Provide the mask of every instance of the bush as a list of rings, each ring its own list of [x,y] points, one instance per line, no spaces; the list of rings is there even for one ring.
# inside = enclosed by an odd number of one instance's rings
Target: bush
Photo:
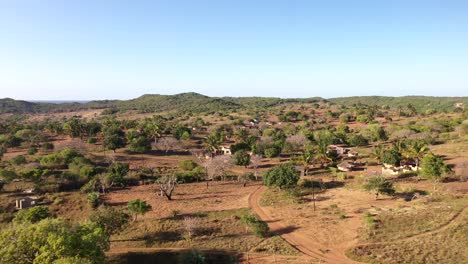
[[[248,166],[250,163],[250,155],[244,150],[239,150],[241,151],[237,151],[233,156],[234,163],[239,166]]]
[[[283,165],[278,165],[267,171],[263,179],[265,185],[271,187],[279,187],[279,188],[296,186],[298,181],[300,177],[300,172],[295,169],[292,165],[286,164],[281,164]]]
[[[40,221],[49,217],[50,217],[49,209],[45,206],[37,206],[28,209],[19,211],[13,220],[14,222],[21,223],[25,222],[36,223]]]
[[[197,163],[191,160],[183,160],[179,162],[179,166],[182,170],[189,171],[190,171],[196,168],[198,165]]]
[[[14,165],[21,165],[26,163],[27,162],[25,157],[23,155],[19,155],[15,157],[10,159],[10,163]]]
[[[28,148],[28,155],[33,155],[37,153],[38,152],[38,148],[34,146],[32,146]]]
[[[42,149],[45,150],[50,150],[54,149],[54,145],[52,143],[46,142],[42,144]]]
[[[351,146],[364,146],[368,145],[368,141],[364,136],[360,135],[353,135],[349,137],[348,142]]]
[[[245,224],[249,226],[254,234],[260,237],[267,237],[269,232],[269,228],[266,222],[263,221],[259,219],[255,216],[250,214],[246,214],[241,217],[241,221]]]
[[[92,208],[94,208],[98,207],[101,201],[100,194],[97,192],[92,192],[87,195],[87,198],[89,204],[90,204]]]
[[[94,144],[97,143],[97,139],[95,138],[90,138],[86,141],[90,144]]]
[[[269,147],[265,149],[264,152],[265,157],[270,158],[276,157],[279,156],[280,152],[281,152],[279,148],[275,147]]]
[[[106,234],[110,236],[110,235],[119,233],[123,229],[130,219],[130,215],[120,210],[115,209],[111,207],[102,207],[93,212],[90,217],[90,221],[94,223],[98,226],[102,228]]]

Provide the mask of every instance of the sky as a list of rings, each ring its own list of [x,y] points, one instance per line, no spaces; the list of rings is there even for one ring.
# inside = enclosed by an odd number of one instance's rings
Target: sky
[[[62,100],[127,99],[146,94],[175,94],[185,92],[196,92],[211,96],[337,97],[359,95],[382,95],[391,96],[414,95],[445,96],[468,96],[468,1],[440,0],[397,0],[387,1],[365,0],[289,1],[261,0],[182,0],[154,1],[82,0],[78,1],[56,0],[0,0],[0,98],[7,97],[26,100]]]

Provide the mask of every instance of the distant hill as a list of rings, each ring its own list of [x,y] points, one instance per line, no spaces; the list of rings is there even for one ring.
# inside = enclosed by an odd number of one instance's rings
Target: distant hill
[[[455,109],[455,103],[461,103],[468,106],[468,97],[434,97],[416,96],[394,97],[374,96],[334,98],[326,100],[320,97],[304,98],[295,98],[287,99],[268,97],[211,97],[196,93],[180,93],[182,94],[170,95],[148,94],[129,100],[104,100],[92,101],[85,103],[64,103],[60,104],[54,103],[32,102],[10,99],[11,98],[0,99],[0,113],[10,113],[21,114],[30,113],[61,112],[90,109],[106,109],[110,108],[122,111],[134,110],[139,112],[148,113],[153,113],[171,111],[201,113],[253,109],[262,109],[288,103],[312,103],[320,101],[328,101],[332,103],[346,105],[362,104],[369,105],[388,106],[392,108],[405,107],[410,103],[419,111],[424,111],[430,109],[437,111],[451,111]]]
[[[440,97],[418,96],[387,97],[385,96],[356,96],[352,97],[347,97],[335,98],[329,99],[330,102],[338,104],[346,105],[350,106],[356,104],[370,105],[387,106],[391,108],[406,107],[410,104],[414,106],[419,112],[423,112],[427,110],[433,110],[439,112],[448,111],[452,111],[456,108],[455,105],[460,103],[467,107],[468,103],[468,97]]]

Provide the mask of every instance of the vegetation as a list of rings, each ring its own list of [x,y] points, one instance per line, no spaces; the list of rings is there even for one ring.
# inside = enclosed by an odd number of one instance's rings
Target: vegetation
[[[379,194],[383,194],[392,195],[396,192],[391,181],[388,180],[381,176],[376,176],[368,179],[367,183],[364,185],[364,189],[368,191],[375,191],[376,199],[377,201]]]
[[[296,186],[298,181],[300,177],[300,173],[291,165],[284,164],[276,166],[268,171],[264,176],[263,181],[266,186],[273,187],[285,188],[292,187]]]

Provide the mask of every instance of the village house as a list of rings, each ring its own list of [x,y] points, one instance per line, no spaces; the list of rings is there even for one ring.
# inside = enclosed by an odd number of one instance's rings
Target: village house
[[[353,170],[356,166],[355,164],[346,161],[339,163],[337,166],[338,170],[345,172],[348,172]]]
[[[222,152],[219,154],[225,155],[229,155],[233,154],[231,152],[231,147],[228,145],[222,145],[218,151]]]
[[[16,200],[16,208],[19,209],[24,209],[32,207],[37,205],[38,201],[38,197],[25,197]]]

